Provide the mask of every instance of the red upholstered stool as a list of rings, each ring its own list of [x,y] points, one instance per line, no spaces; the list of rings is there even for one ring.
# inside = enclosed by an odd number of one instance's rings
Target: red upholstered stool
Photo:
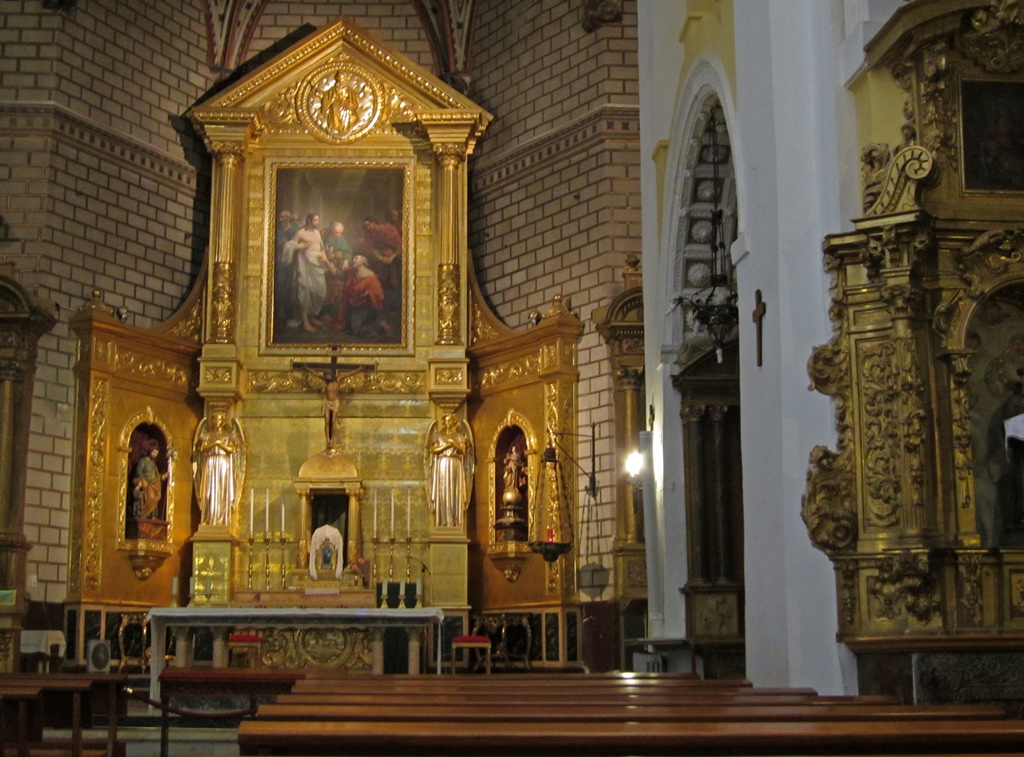
[[[453,638],[451,648],[451,670],[454,675],[457,656],[457,650],[461,649],[470,650],[476,649],[484,655],[485,663],[485,670],[488,675],[491,673],[491,641],[489,637],[480,635],[461,635]]]
[[[244,667],[258,667],[259,659],[259,652],[262,641],[261,637],[252,633],[238,632],[229,634],[228,641],[229,667],[233,665],[236,653],[244,656]]]

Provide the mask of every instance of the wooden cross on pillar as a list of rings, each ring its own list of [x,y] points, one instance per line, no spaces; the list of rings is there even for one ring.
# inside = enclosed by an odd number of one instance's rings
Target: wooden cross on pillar
[[[752,312],[752,319],[756,327],[756,363],[759,368],[763,363],[762,343],[763,331],[763,319],[766,313],[767,308],[762,299],[762,292],[758,288],[755,292],[755,306]]]

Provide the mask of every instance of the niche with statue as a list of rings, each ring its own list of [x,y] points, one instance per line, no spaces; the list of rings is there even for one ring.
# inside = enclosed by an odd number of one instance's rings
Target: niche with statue
[[[497,446],[497,456],[494,467],[496,500],[494,529],[496,543],[528,541],[528,526],[529,500],[526,456],[527,440],[524,431],[518,426],[511,426],[502,430],[499,436]]]

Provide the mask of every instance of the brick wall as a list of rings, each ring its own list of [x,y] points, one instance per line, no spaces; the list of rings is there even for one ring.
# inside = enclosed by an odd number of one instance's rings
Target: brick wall
[[[102,290],[109,305],[126,307],[135,326],[150,326],[169,317],[189,292],[201,259],[208,193],[197,180],[195,144],[181,116],[214,82],[205,66],[206,46],[199,2],[89,0],[64,13],[43,10],[37,0],[0,1],[0,262],[13,262],[20,281],[39,297],[60,307],[57,327],[40,341],[27,474],[25,537],[33,546],[28,556],[29,595],[36,601],[61,602],[65,592],[70,495],[75,341],[67,326],[69,317],[87,301],[95,287]]]
[[[409,0],[373,0],[366,2],[297,2],[286,0],[270,0],[263,11],[250,50],[250,57],[271,47],[280,40],[302,27],[318,28],[341,17],[356,23],[372,35],[405,55],[431,73],[436,74],[429,44],[421,22]]]
[[[640,252],[640,231],[638,95],[635,2],[624,2],[623,21],[586,33],[580,22],[581,3],[570,0],[540,0],[534,3],[483,3],[475,40],[470,95],[496,116],[476,153],[471,170],[470,243],[481,288],[494,310],[512,327],[524,327],[532,310],[548,311],[555,293],[568,297],[586,329],[579,346],[580,373],[578,430],[577,449],[580,462],[588,462],[590,425],[596,423],[598,502],[590,511],[578,557],[580,564],[599,559],[610,569],[615,523],[615,486],[621,461],[615,447],[612,373],[607,346],[598,334],[592,316],[595,308],[606,306],[621,289],[621,271],[627,252]],[[582,505],[584,476],[578,482]]]

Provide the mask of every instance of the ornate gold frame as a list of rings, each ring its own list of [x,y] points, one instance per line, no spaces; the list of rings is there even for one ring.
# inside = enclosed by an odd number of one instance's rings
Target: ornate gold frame
[[[329,340],[317,340],[306,343],[278,342],[274,340],[273,314],[275,305],[274,283],[276,214],[278,207],[278,172],[283,169],[339,170],[354,169],[395,169],[403,171],[403,186],[401,204],[403,250],[401,255],[402,281],[401,333],[396,342],[367,343],[350,343],[340,339],[338,354],[408,355],[412,353],[410,338],[414,328],[415,276],[416,239],[413,220],[414,198],[413,159],[373,158],[300,159],[293,157],[266,157],[264,168],[266,185],[264,189],[263,260],[261,283],[261,295],[260,354],[273,355],[319,354],[334,343]],[[362,219],[349,219],[347,229],[360,223]],[[334,219],[321,219],[323,225]]]

